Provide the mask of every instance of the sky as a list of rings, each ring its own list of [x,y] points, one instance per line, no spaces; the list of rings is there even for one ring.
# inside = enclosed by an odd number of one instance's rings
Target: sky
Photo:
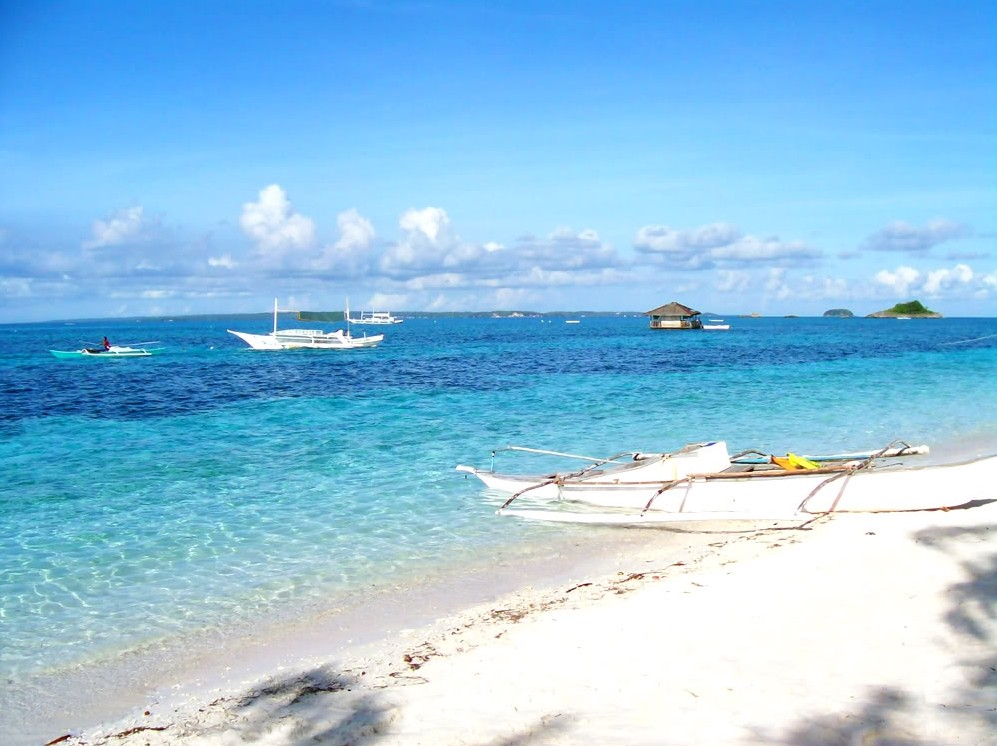
[[[324,0],[159,2],[0,0],[0,324],[79,318],[266,312],[277,296],[283,309],[415,311],[556,310],[645,311],[674,300],[704,312],[816,315],[835,307],[865,315],[914,298],[946,316],[997,316],[997,4],[991,0],[786,2],[758,0],[578,1]]]

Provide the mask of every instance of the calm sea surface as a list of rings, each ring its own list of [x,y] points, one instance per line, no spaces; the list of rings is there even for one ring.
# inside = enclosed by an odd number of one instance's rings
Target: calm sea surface
[[[513,443],[598,456],[626,450],[668,450],[696,440],[726,439],[731,449],[814,452],[875,447],[899,438],[957,454],[997,452],[997,319],[729,319],[729,332],[651,332],[642,317],[582,317],[579,324],[533,318],[415,318],[385,330],[386,340],[377,350],[254,352],[225,330],[267,331],[268,320],[107,321],[0,326],[0,678],[7,686],[164,640],[253,618],[290,614],[342,594],[439,573],[459,562],[475,562],[584,527],[534,525],[493,515],[497,499],[453,470],[456,463],[489,464],[491,449]],[[106,335],[116,344],[159,340],[168,350],[160,357],[116,361],[56,360],[47,349],[77,349]],[[499,467],[533,467],[511,455],[499,455]]]

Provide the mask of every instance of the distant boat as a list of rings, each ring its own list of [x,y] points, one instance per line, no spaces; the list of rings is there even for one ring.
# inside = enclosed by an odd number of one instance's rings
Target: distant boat
[[[580,323],[580,320],[572,319],[569,319],[565,320],[566,325],[567,324],[576,324]]]
[[[317,329],[307,329],[303,328],[278,330],[278,303],[275,297],[273,317],[273,331],[266,334],[250,334],[229,329],[228,332],[240,338],[252,348],[258,350],[317,349],[350,349],[375,347],[384,339],[384,335],[376,335],[357,337],[351,335],[348,328],[327,332]],[[347,308],[344,317],[349,324],[349,309]]]
[[[381,325],[390,325],[403,323],[403,319],[392,316],[390,312],[361,312],[361,316],[357,318],[348,319],[349,323],[358,324]]]
[[[159,342],[150,342],[148,343],[135,343],[137,346],[117,346],[113,345],[106,349],[102,347],[91,347],[73,351],[48,350],[52,355],[59,359],[88,358],[108,360],[125,358],[146,357],[161,353],[165,348],[153,348],[140,345],[150,345],[155,344]]]
[[[897,316],[896,319],[899,320],[911,320],[911,317],[909,316]]]
[[[703,324],[702,327],[703,330],[729,330],[731,325],[727,324]]]

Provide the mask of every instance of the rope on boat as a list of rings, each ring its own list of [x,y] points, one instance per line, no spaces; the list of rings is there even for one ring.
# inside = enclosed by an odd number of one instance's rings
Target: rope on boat
[[[622,452],[609,457],[591,457],[548,450],[516,446],[507,446],[507,447],[491,451],[492,463],[492,469],[494,472],[494,460],[496,455],[501,452],[508,451],[515,451],[577,459],[594,462],[585,469],[595,468],[607,463],[620,463],[616,460],[625,456],[632,457],[638,455],[634,452]]]

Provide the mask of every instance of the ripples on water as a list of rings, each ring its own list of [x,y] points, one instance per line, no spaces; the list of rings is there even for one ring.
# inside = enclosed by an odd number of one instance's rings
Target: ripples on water
[[[512,443],[602,456],[629,449],[666,450],[697,440],[726,438],[733,449],[755,447],[812,451],[879,446],[897,437],[933,443],[981,433],[997,439],[997,321],[988,318],[921,321],[810,319],[732,319],[730,332],[650,332],[643,318],[587,318],[576,326],[530,319],[411,319],[388,330],[385,343],[374,351],[265,353],[248,350],[217,321],[129,322],[0,326],[0,459],[5,477],[0,493],[0,674],[22,673],[252,614],[281,613],[343,590],[412,577],[456,561],[477,562],[515,543],[566,530],[496,519],[493,502],[452,470],[456,462],[486,464],[491,449]],[[45,350],[74,348],[105,333],[113,340],[159,339],[169,352],[152,359],[59,361]],[[249,332],[267,327],[262,320],[236,326]]]

